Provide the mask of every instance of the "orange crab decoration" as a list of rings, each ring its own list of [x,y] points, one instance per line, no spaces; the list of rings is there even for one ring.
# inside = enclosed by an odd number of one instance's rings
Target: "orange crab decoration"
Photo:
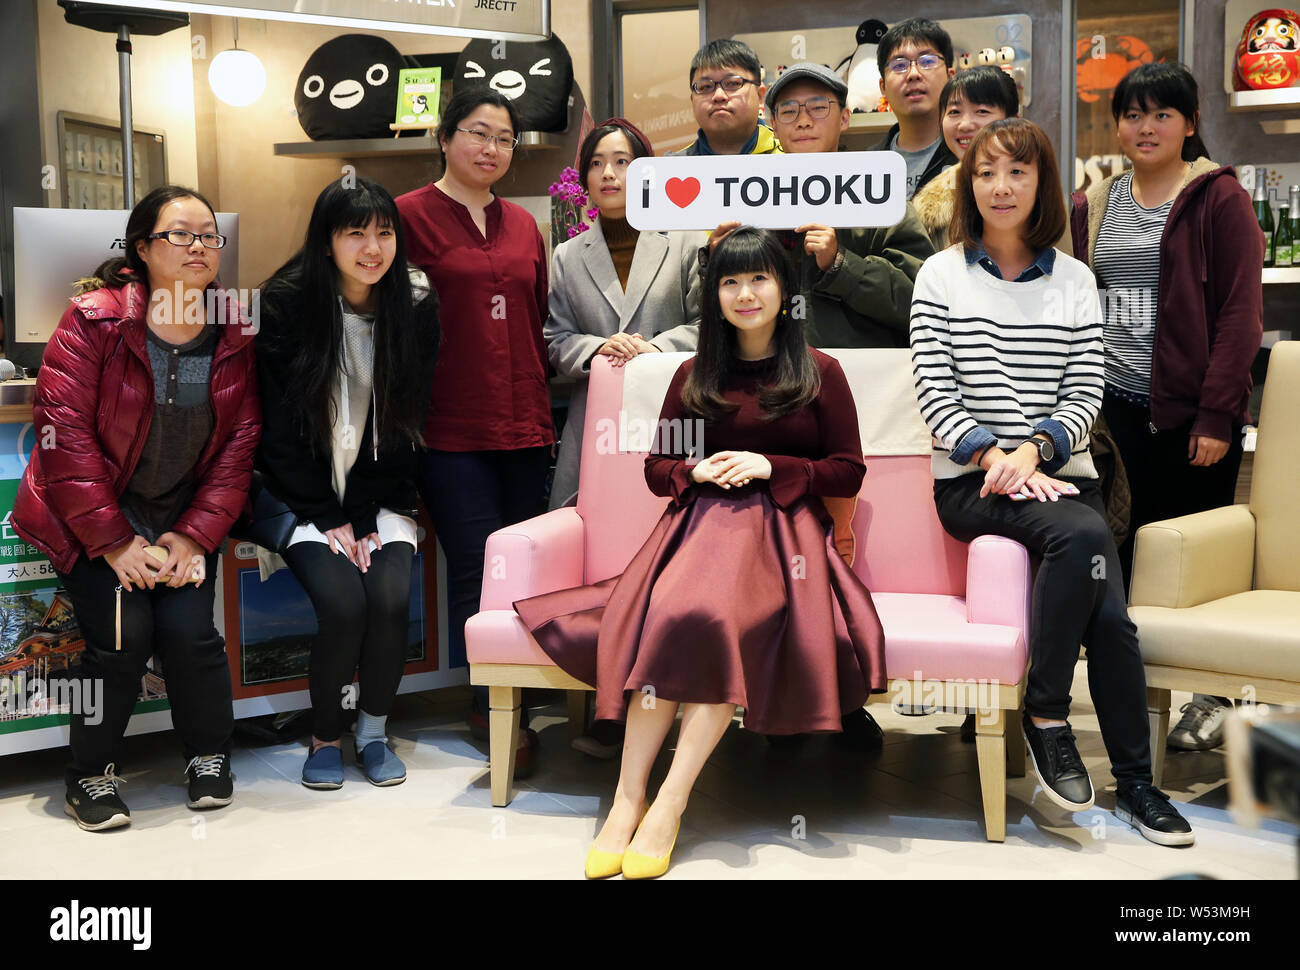
[[[1238,91],[1289,87],[1295,85],[1300,77],[1300,15],[1290,9],[1268,9],[1258,13],[1246,24],[1236,51],[1234,74],[1234,89]]]
[[[1138,65],[1152,62],[1156,59],[1150,47],[1142,40],[1131,35],[1121,35],[1108,45],[1105,54],[1099,57],[1093,56],[1091,39],[1081,37],[1076,46],[1076,87],[1079,98],[1084,102],[1095,103],[1114,89],[1123,78]]]

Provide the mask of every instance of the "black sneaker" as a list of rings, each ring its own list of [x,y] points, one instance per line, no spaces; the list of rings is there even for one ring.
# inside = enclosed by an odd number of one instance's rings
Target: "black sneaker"
[[[880,750],[883,744],[883,732],[879,725],[865,708],[860,708],[842,717],[842,733],[834,735],[835,744],[850,750],[867,753]]]
[[[1077,749],[1070,725],[1038,729],[1027,712],[1023,718],[1024,733],[1035,771],[1047,796],[1059,806],[1072,811],[1080,811],[1092,807],[1094,800],[1094,789]]]
[[[1180,846],[1194,844],[1194,835],[1190,825],[1172,805],[1168,795],[1149,783],[1120,786],[1117,795],[1115,814],[1120,820],[1129,823],[1151,842],[1166,846]]]
[[[228,806],[233,801],[233,775],[230,768],[229,756],[224,753],[205,756],[197,756],[191,759],[186,768],[188,783],[188,807],[197,810]]]
[[[117,787],[126,781],[115,775],[115,764],[108,764],[103,775],[83,778],[67,786],[65,805],[65,813],[74,818],[81,829],[88,831],[100,831],[127,825],[131,822],[129,809],[117,794]]]

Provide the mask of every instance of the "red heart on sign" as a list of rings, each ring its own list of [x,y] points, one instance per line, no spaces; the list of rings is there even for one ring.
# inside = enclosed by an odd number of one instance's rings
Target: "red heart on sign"
[[[681,209],[688,206],[698,197],[700,190],[700,184],[697,178],[691,177],[686,179],[671,178],[666,181],[665,191],[670,200]]]

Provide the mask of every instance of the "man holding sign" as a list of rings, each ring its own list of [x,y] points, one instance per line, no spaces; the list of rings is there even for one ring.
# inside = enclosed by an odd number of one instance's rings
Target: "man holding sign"
[[[839,228],[812,221],[781,233],[794,260],[807,315],[806,329],[809,344],[816,347],[907,347],[913,282],[923,262],[934,250],[915,211],[907,204],[902,219],[892,226]],[[805,62],[791,66],[774,81],[766,96],[767,108],[786,153],[838,152],[840,135],[850,125],[846,83],[823,65]]]

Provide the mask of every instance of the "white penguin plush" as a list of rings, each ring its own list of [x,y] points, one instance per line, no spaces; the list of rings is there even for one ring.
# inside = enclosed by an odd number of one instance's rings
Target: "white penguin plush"
[[[856,32],[856,47],[853,53],[841,61],[836,70],[849,86],[848,105],[851,111],[872,112],[880,99],[880,73],[877,61],[878,43],[888,29],[884,23],[875,19],[868,19],[860,24]]]

